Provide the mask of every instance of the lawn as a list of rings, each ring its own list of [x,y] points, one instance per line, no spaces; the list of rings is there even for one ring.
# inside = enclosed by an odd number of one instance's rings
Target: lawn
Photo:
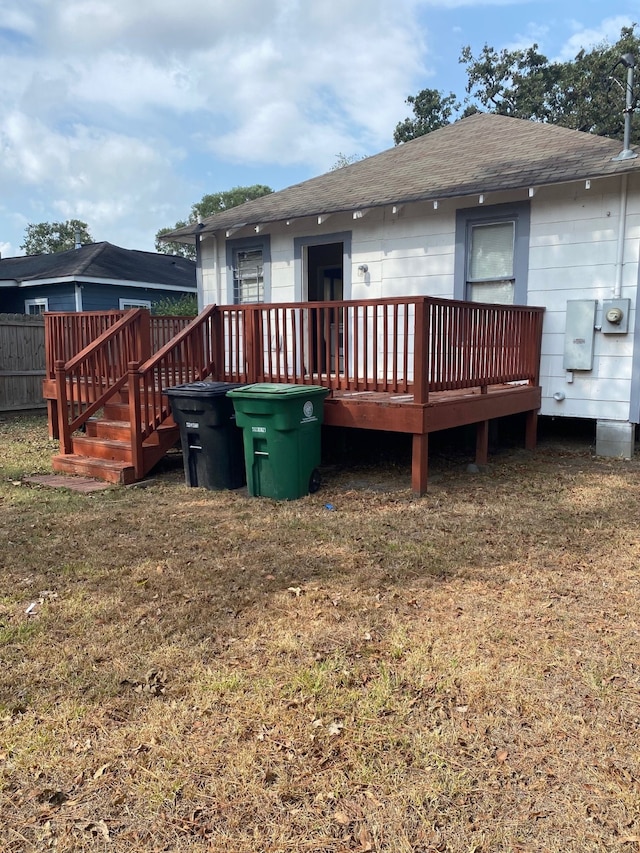
[[[383,852],[640,851],[640,461],[595,460],[588,444],[545,442],[532,454],[514,448],[493,457],[487,469],[473,475],[456,455],[432,459],[429,495],[413,498],[407,470],[396,466],[328,468],[322,490],[297,502],[285,502],[186,488],[179,468],[168,464],[146,488],[116,488],[89,494],[26,485],[25,475],[47,471],[55,444],[47,439],[44,418],[0,419],[0,647],[0,848],[7,853],[92,851]]]

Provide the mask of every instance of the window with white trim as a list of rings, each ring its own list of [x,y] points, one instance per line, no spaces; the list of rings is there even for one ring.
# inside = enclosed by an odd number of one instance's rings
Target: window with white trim
[[[515,221],[504,221],[485,224],[474,224],[470,226],[467,277],[467,297],[470,301],[509,304],[513,304],[515,279],[514,272],[514,253]]]
[[[43,297],[41,298],[33,298],[25,300],[25,314],[32,315],[39,315],[49,310],[48,305],[48,298]]]
[[[150,310],[152,306],[151,300],[139,299],[119,298],[119,310],[128,310],[140,308],[145,308]]]
[[[256,246],[234,250],[233,267],[233,304],[240,304],[264,302],[264,263],[262,246]]]

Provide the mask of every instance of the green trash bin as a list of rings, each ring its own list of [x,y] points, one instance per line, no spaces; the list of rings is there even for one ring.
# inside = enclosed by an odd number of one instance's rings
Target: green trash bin
[[[320,482],[318,468],[321,457],[321,427],[323,419],[323,401],[330,391],[322,386],[273,383],[259,383],[228,391],[228,396],[232,398],[236,415],[236,423],[242,430],[248,491],[250,495],[288,500],[297,499],[318,489]]]

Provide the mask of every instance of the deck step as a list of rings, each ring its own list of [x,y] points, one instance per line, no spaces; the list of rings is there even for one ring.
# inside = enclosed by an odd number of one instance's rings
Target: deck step
[[[92,458],[75,454],[60,454],[52,457],[52,467],[54,471],[97,478],[114,484],[127,485],[136,482],[135,472],[132,465],[122,462]]]
[[[161,423],[156,429],[143,443],[143,447],[162,446],[168,450],[180,441],[180,429],[170,418],[170,422]]]
[[[100,460],[106,460],[124,462],[131,464],[132,460],[131,440],[125,441],[106,438],[99,438],[83,435],[74,435],[72,439],[73,453],[79,456],[83,456]]]
[[[111,400],[105,404],[103,411],[103,418],[106,420],[129,421],[129,403]]]
[[[115,420],[103,418],[90,418],[86,423],[86,437],[105,439],[114,439],[120,441],[130,441],[131,431],[131,427],[128,420]]]

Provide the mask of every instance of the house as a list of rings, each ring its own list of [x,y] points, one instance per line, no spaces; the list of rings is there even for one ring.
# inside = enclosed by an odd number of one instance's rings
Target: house
[[[541,415],[590,419],[596,422],[596,450],[601,455],[628,457],[633,453],[636,426],[640,421],[640,315],[637,309],[640,266],[640,158],[617,141],[555,126],[496,115],[476,114],[432,133],[353,164],[220,213],[167,235],[167,239],[196,243],[200,307],[215,304],[322,302],[427,296],[486,303],[508,303],[545,308],[540,363]],[[334,345],[342,348],[341,329],[333,327]]]
[[[143,307],[151,309],[156,302],[196,293],[196,268],[194,262],[177,256],[126,249],[105,242],[101,242],[58,253],[0,259],[0,312],[34,314],[46,312],[70,312],[120,310]]]

